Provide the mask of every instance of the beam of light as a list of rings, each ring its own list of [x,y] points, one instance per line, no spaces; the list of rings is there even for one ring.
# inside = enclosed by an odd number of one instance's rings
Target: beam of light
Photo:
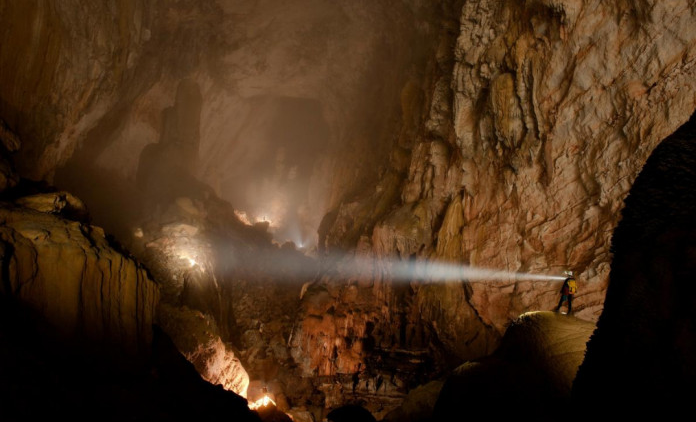
[[[423,284],[461,281],[459,282],[480,282],[561,281],[567,278],[554,271],[549,274],[539,273],[519,272],[471,266],[455,262],[431,261],[420,259],[403,260],[397,257],[387,257],[357,256],[350,254],[335,254],[322,256],[316,259],[303,255],[303,250],[297,251],[280,251],[266,255],[255,256],[253,260],[235,259],[230,268],[262,274],[289,281],[294,280],[304,283],[309,279],[325,276],[341,279],[371,279],[390,280],[394,282],[415,282]]]
[[[468,266],[466,265],[443,262],[438,262],[418,261],[414,262],[402,261],[392,262],[390,274],[393,278],[399,280],[411,280],[424,282],[467,281],[540,281],[565,280],[565,276],[543,274],[539,274],[520,272],[512,272],[501,270]]]

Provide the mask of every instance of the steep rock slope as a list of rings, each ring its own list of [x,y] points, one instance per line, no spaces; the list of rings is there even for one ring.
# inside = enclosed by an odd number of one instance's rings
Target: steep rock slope
[[[323,393],[331,406],[361,394],[380,406],[444,367],[494,351],[507,324],[524,310],[551,308],[557,299],[557,284],[507,281],[425,285],[392,282],[387,258],[449,261],[519,271],[556,272],[569,267],[579,273],[580,290],[575,307],[581,316],[594,319],[601,310],[610,257],[608,242],[629,187],[652,148],[694,110],[694,56],[693,3],[685,1],[480,0],[463,2],[304,0],[290,7],[284,1],[165,1],[154,3],[125,0],[102,5],[89,2],[0,1],[0,132],[6,149],[13,150],[12,131],[30,141],[17,157],[24,176],[47,178],[64,162],[56,180],[76,189],[107,228],[129,244],[144,238],[163,267],[174,263],[166,293],[183,312],[211,329],[198,332],[212,343],[191,343],[191,354],[219,369],[233,361],[230,338],[249,344],[249,358],[272,377],[279,371],[275,360],[290,360],[279,339],[289,340],[290,353],[302,375],[321,378]],[[310,186],[292,206],[310,226],[329,208],[319,232],[320,250],[354,249],[364,262],[358,269],[349,262],[305,290],[291,339],[287,321],[269,325],[271,315],[253,307],[261,303],[276,310],[271,288],[254,297],[241,290],[246,285],[263,292],[251,273],[228,277],[241,289],[226,289],[219,269],[228,270],[231,264],[190,265],[178,253],[178,241],[205,238],[189,232],[220,229],[204,216],[212,207],[191,205],[212,197],[205,183],[219,196],[252,203],[246,195],[233,196],[247,184],[264,194],[256,216],[287,206],[286,181],[293,176]],[[138,190],[140,163],[165,138],[170,145],[163,149],[174,165],[155,168],[181,188],[152,207],[139,207],[148,197]],[[286,127],[288,115],[313,124],[322,134],[304,150],[280,151],[265,147],[281,132],[261,130],[269,126]],[[182,80],[186,81],[183,94],[199,113],[176,104]],[[217,223],[238,225],[229,206]],[[243,174],[258,167],[263,177],[258,183]],[[301,172],[287,156],[305,157]],[[294,285],[282,299],[299,296]],[[18,179],[5,176],[4,184],[11,187]],[[187,114],[181,127],[176,121],[177,113]],[[140,232],[131,223],[144,220]],[[235,319],[235,313],[259,316]],[[215,254],[203,243],[204,255]]]
[[[18,164],[25,178],[40,179],[52,173],[57,163],[64,162],[73,152],[78,142],[123,96],[128,97],[127,87],[132,78],[144,44],[151,38],[152,4],[135,0],[124,0],[111,3],[101,2],[49,2],[35,1],[19,2],[2,0],[0,4],[0,19],[2,23],[0,57],[0,116],[12,130],[25,140]]]
[[[2,417],[4,421],[21,421],[53,418],[87,420],[98,418],[105,421],[170,421],[188,419],[209,421],[231,418],[237,421],[259,422],[258,414],[248,409],[245,398],[203,381],[192,365],[179,353],[169,339],[157,328],[154,333],[151,352],[146,359],[133,359],[122,354],[118,347],[103,348],[88,341],[75,342],[56,332],[55,326],[47,323],[43,317],[4,297],[0,297],[0,343],[0,392],[3,398]]]
[[[61,418],[91,419],[96,415],[103,420],[179,420],[184,417],[199,420],[217,420],[224,416],[246,421],[259,421],[258,415],[249,409],[245,398],[203,380],[193,365],[182,356],[169,338],[153,325],[158,318],[160,290],[143,266],[104,233],[103,229],[89,224],[89,217],[82,201],[69,193],[22,180],[14,173],[6,148],[0,152],[12,189],[0,188],[0,325],[0,394],[3,398],[2,420]],[[19,139],[4,131],[0,137],[5,148],[11,142],[15,149],[19,147]],[[198,349],[206,348],[206,342],[195,337]]]

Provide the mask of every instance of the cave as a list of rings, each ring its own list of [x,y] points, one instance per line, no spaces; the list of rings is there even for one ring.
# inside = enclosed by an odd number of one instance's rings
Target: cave
[[[696,7],[687,2],[536,0],[300,0],[24,1],[0,0],[0,388],[2,421],[54,417],[143,420],[356,421],[415,422],[458,420],[473,417],[554,419],[571,407],[580,419],[608,409],[632,413],[685,409],[696,387],[696,329],[689,289],[694,268],[694,153],[696,97]],[[578,280],[571,307],[553,312],[567,278]]]

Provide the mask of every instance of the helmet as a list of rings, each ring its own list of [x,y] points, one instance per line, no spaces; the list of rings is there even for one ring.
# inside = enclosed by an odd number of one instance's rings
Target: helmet
[[[564,274],[569,277],[573,277],[574,274],[573,271],[567,270],[563,272],[565,273]]]

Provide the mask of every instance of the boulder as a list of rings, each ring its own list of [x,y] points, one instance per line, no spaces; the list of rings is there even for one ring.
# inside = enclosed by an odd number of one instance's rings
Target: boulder
[[[436,380],[417,387],[409,392],[404,399],[402,405],[389,413],[384,417],[383,422],[427,422],[431,420],[434,408],[444,383],[443,381]]]
[[[433,420],[446,420],[453,416],[465,414],[474,417],[486,416],[495,419],[510,417],[525,419],[538,418],[549,421],[570,405],[570,391],[577,370],[582,361],[587,341],[595,327],[594,323],[562,314],[547,311],[522,314],[507,330],[500,346],[492,355],[476,361],[467,362],[456,369],[445,382],[434,409]]]

